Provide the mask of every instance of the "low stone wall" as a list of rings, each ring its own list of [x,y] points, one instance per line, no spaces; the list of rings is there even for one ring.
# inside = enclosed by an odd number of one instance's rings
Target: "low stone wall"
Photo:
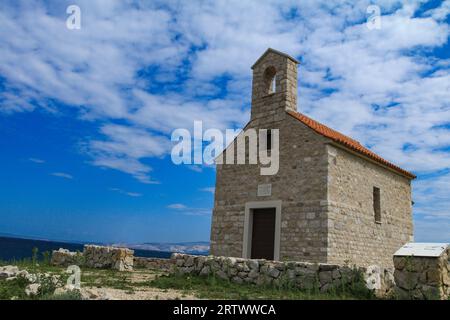
[[[109,247],[92,245],[85,245],[83,253],[85,261],[85,265],[88,267],[97,268],[109,268],[122,271],[132,270],[133,266],[134,250],[126,248]]]
[[[137,268],[151,269],[160,270],[170,270],[173,265],[173,260],[169,259],[158,258],[136,257],[134,257],[134,267]]]
[[[67,266],[72,264],[85,266],[93,268],[102,268],[113,269],[121,271],[128,271],[133,270],[134,251],[127,248],[123,248],[89,245],[85,245],[82,253],[71,252],[65,249],[60,248],[59,250],[53,251],[52,255],[51,264],[57,266]]]
[[[51,260],[51,264],[57,266],[63,266],[76,265],[83,264],[84,262],[83,253],[79,252],[70,252],[70,251],[66,249],[61,248],[58,250],[56,250],[52,252]]]
[[[448,299],[450,296],[450,248],[442,256],[438,257],[399,256],[394,257],[395,273],[394,272],[396,287],[395,291],[398,297],[402,299]]]
[[[367,267],[352,267],[319,263],[270,261],[262,259],[248,259],[214,256],[199,256],[176,253],[172,254],[171,259],[133,257],[134,251],[126,248],[120,248],[89,245],[85,245],[82,253],[71,252],[62,248],[52,253],[51,264],[57,266],[82,265],[94,268],[109,268],[124,271],[132,270],[133,266],[140,268],[166,270],[172,273],[188,274],[204,276],[213,275],[239,284],[244,283],[252,283],[258,285],[268,285],[294,287],[301,289],[315,289],[326,292],[332,289],[363,281],[366,288],[373,291],[377,297],[393,297],[401,299],[450,299],[450,247],[443,249],[443,253],[439,256],[433,257],[409,256],[393,256],[395,269],[383,268],[374,265]]]
[[[302,262],[285,262],[269,261],[261,259],[248,259],[211,256],[196,256],[176,253],[171,256],[175,266],[171,271],[172,273],[189,274],[204,276],[214,275],[220,278],[237,283],[252,283],[258,285],[284,285],[309,290],[315,289],[325,292],[338,287],[352,284],[358,281],[364,281],[367,288],[374,291],[377,296],[385,296],[390,293],[393,288],[393,270],[384,269],[374,266],[367,268],[353,268],[329,264],[318,264]]]

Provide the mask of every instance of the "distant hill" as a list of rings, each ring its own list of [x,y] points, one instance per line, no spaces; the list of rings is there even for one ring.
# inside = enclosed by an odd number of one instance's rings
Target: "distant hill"
[[[153,243],[131,244],[112,244],[115,246],[119,246],[126,247],[134,249],[155,251],[170,252],[175,252],[191,254],[204,255],[208,255],[210,246],[209,242],[203,241],[193,242],[169,243]]]

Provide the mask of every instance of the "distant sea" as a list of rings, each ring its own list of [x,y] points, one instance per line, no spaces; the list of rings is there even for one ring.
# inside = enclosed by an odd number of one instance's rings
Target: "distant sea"
[[[33,248],[38,248],[39,257],[42,257],[42,253],[46,251],[50,252],[62,248],[72,251],[83,251],[84,244],[79,243],[59,242],[55,241],[39,240],[28,239],[9,237],[0,237],[0,260],[6,261],[11,260],[20,260],[26,258],[31,258]],[[156,251],[150,250],[133,249],[135,256],[142,257],[170,258],[171,252]]]

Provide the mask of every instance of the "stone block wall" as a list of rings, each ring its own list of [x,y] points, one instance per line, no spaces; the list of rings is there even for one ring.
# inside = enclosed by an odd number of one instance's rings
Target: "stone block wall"
[[[327,212],[329,220],[328,235],[328,262],[341,264],[345,262],[365,266],[375,264],[387,267],[393,267],[392,257],[398,248],[411,241],[413,233],[411,187],[409,179],[330,144],[328,148],[328,165],[329,171]],[[380,187],[381,201],[381,222],[375,222],[373,203],[373,187]]]
[[[249,202],[257,202],[281,200],[281,223],[280,260],[291,260],[311,262],[327,262],[327,232],[328,226],[327,207],[321,204],[327,199],[327,166],[326,139],[316,134],[283,111],[281,115],[280,114],[252,120],[246,128],[280,128],[280,165],[278,173],[272,176],[260,176],[260,165],[252,165],[248,164],[234,165],[225,164],[217,166],[215,199],[211,231],[211,255],[220,256],[243,257],[243,251],[245,204]],[[257,196],[257,190],[259,184],[272,184],[272,191],[270,196]],[[282,120],[277,120],[277,116],[283,116]]]
[[[127,248],[123,248],[91,245],[85,245],[82,253],[77,253],[61,248],[52,252],[51,264],[56,266],[81,265],[93,268],[100,268],[113,269],[121,271],[129,271],[133,269],[134,251]]]
[[[66,249],[61,248],[58,250],[54,250],[52,253],[51,260],[51,264],[55,266],[61,266],[78,265],[84,261],[83,254],[80,252],[70,252],[70,251]]]
[[[231,281],[238,284],[247,283],[258,285],[268,285],[292,287],[307,290],[318,290],[322,292],[327,292],[333,288],[337,288],[354,283],[359,280],[364,281],[367,288],[379,296],[387,296],[392,290],[394,285],[393,280],[392,270],[384,269],[374,266],[370,268],[351,268],[347,266],[341,266],[321,263],[268,261],[263,259],[247,259],[227,257],[207,256],[197,256],[182,254],[173,254],[172,259],[175,267],[171,269],[171,273],[188,274],[206,276],[214,275],[222,279]],[[364,278],[360,279],[362,274]]]
[[[293,111],[297,111],[297,63],[286,56],[273,52],[269,52],[256,63],[253,67],[252,97],[251,120],[256,119],[262,116],[263,117],[272,112],[289,110]],[[266,74],[269,68],[276,72],[276,91],[272,93],[268,93],[269,83],[267,83]]]
[[[93,268],[109,268],[122,271],[131,270],[133,269],[133,265],[134,251],[130,249],[126,248],[109,247],[92,245],[85,245],[83,253],[85,261],[85,266]]]
[[[136,257],[134,257],[134,265],[133,263],[134,268],[152,269],[157,270],[170,270],[173,265],[173,260],[169,259],[158,258]]]
[[[399,298],[404,299],[449,299],[450,295],[450,248],[445,253],[439,257],[426,257],[404,256],[398,256],[394,257],[395,272],[394,274],[396,286],[396,293]]]

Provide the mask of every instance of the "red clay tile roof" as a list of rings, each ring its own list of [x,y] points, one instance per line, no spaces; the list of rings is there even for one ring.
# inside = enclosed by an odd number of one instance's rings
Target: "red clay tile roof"
[[[357,141],[314,120],[300,113],[291,111],[287,111],[287,113],[304,124],[318,133],[351,150],[361,154],[381,164],[390,168],[407,177],[411,179],[415,179],[417,177],[415,175],[403,169],[384,159],[368,149],[362,145]]]

